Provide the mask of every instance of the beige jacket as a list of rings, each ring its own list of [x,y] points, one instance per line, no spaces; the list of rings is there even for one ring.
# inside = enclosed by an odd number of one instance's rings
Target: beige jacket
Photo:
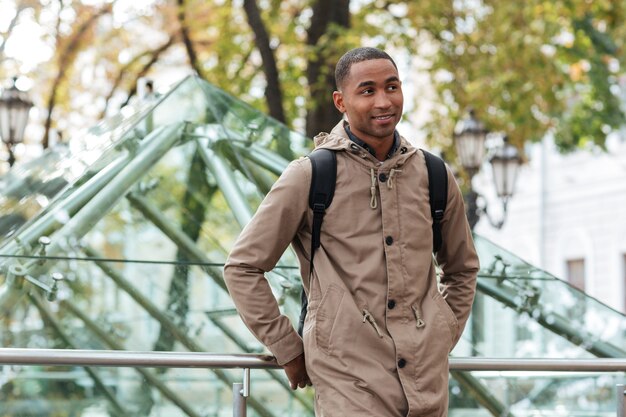
[[[328,134],[320,134],[315,139],[316,146],[337,150],[337,182],[333,201],[326,213],[321,232],[321,247],[316,251],[313,277],[308,282],[312,211],[307,207],[312,165],[306,157],[291,163],[276,183],[238,239],[225,266],[224,274],[229,291],[245,323],[253,333],[275,356],[279,364],[287,363],[304,351],[308,373],[316,391],[316,415],[326,417],[354,416],[393,417],[399,416],[440,417],[447,415],[448,391],[448,354],[459,339],[471,309],[479,264],[465,215],[462,196],[450,170],[447,208],[442,223],[443,245],[436,258],[443,272],[439,290],[432,255],[432,234],[427,171],[423,154],[402,138],[400,147],[393,156],[381,163],[347,137],[341,122]],[[271,270],[290,243],[298,255],[309,303],[302,341],[287,317],[282,315],[263,273]]]

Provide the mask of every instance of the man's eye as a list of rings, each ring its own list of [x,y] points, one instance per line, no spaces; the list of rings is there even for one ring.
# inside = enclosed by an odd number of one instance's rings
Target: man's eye
[[[366,90],[362,90],[362,94],[369,94],[373,93],[373,90],[371,89],[364,89]]]
[[[389,85],[387,88],[388,90],[393,91],[397,90],[398,88],[398,86],[396,85]]]

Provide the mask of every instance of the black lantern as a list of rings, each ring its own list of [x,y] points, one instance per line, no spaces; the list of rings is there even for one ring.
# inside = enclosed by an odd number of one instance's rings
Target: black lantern
[[[521,158],[516,147],[512,145],[508,142],[508,137],[504,135],[502,145],[496,147],[490,159],[493,171],[493,176],[496,188],[497,195],[502,199],[504,211],[506,211],[508,201],[513,194],[519,167],[521,163]]]
[[[15,161],[13,150],[15,145],[22,142],[24,138],[24,133],[28,120],[29,112],[33,105],[32,101],[28,97],[25,92],[18,89],[16,85],[17,77],[14,77],[12,87],[4,91],[0,97],[0,137],[7,147],[9,154],[8,162],[11,167]]]
[[[464,169],[472,176],[477,172],[482,164],[485,152],[485,141],[488,131],[480,121],[476,118],[474,110],[470,110],[468,117],[459,121],[456,126],[454,132],[455,145],[460,162]]]
[[[504,214],[501,220],[495,221],[490,217],[485,202],[480,206],[478,200],[479,194],[472,188],[472,179],[482,165],[485,154],[485,141],[489,133],[481,121],[477,119],[474,111],[470,109],[468,117],[458,122],[455,128],[454,134],[455,144],[460,163],[469,176],[469,189],[464,196],[466,204],[468,221],[472,230],[482,215],[486,216],[492,226],[500,228],[504,225],[508,201],[513,195],[518,169],[521,163],[521,158],[516,148],[508,142],[508,138],[504,136],[501,144],[492,150],[492,155],[489,160],[493,169],[493,176],[497,194],[502,201]]]

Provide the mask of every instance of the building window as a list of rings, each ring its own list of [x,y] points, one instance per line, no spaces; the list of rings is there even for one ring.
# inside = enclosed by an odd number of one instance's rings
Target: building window
[[[567,271],[567,278],[568,282],[574,286],[582,291],[586,290],[585,289],[585,263],[584,259],[572,259],[566,261]]]

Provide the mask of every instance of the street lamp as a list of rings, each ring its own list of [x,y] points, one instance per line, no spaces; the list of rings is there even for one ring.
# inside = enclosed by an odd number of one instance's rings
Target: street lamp
[[[499,229],[503,226],[505,220],[508,201],[513,194],[518,168],[521,163],[521,159],[517,150],[514,146],[508,143],[508,138],[504,135],[502,144],[493,149],[493,153],[489,160],[493,169],[493,176],[497,194],[503,202],[503,216],[501,220],[494,222],[487,211],[487,206],[478,207],[477,201],[479,196],[472,186],[472,180],[482,165],[485,153],[485,142],[489,132],[476,116],[474,110],[470,110],[468,116],[457,123],[454,133],[454,139],[458,157],[461,164],[469,176],[470,189],[465,196],[467,207],[467,215],[470,226],[473,230],[481,215],[486,215],[491,225]]]
[[[508,136],[504,136],[502,145],[498,146],[494,151],[489,160],[493,170],[493,174],[497,195],[502,201],[504,213],[506,214],[507,206],[509,200],[513,195],[519,167],[521,163],[521,158],[516,147],[512,145],[508,142]]]
[[[16,85],[17,77],[14,77],[12,87],[4,91],[0,97],[0,137],[7,147],[9,154],[8,162],[10,167],[15,163],[14,149],[15,145],[23,141],[25,128],[28,120],[29,112],[33,105],[32,101],[28,97],[26,93],[18,89]]]
[[[457,153],[461,164],[469,175],[472,177],[477,173],[482,164],[485,151],[485,141],[488,131],[484,126],[476,117],[474,109],[470,109],[466,118],[459,121],[455,127],[454,136]]]

